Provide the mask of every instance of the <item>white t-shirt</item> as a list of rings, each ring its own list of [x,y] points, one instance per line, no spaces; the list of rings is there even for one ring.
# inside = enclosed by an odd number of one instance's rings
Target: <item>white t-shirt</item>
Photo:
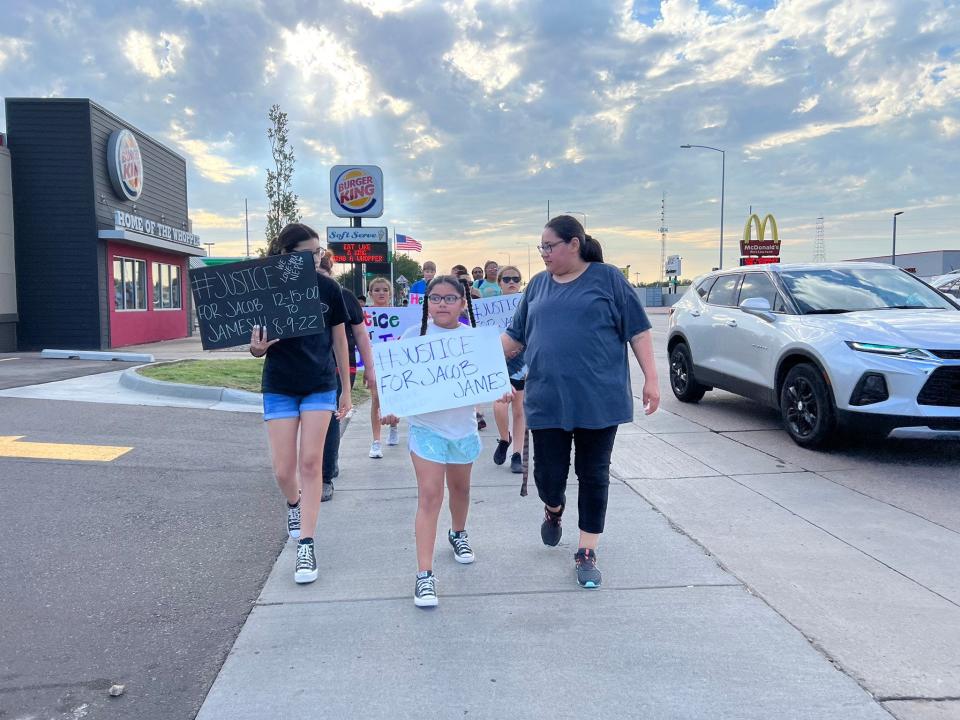
[[[474,406],[466,406],[416,415],[407,416],[407,420],[411,425],[425,428],[444,438],[451,440],[459,440],[477,432],[477,424]],[[428,321],[426,335],[441,333],[464,331],[470,327],[462,325],[454,329],[443,328],[435,325],[432,321]],[[408,328],[403,333],[400,339],[405,339],[419,336],[420,324]]]

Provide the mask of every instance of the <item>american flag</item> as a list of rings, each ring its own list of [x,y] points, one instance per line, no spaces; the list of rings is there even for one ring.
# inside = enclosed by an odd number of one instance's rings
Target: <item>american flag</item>
[[[396,250],[404,250],[420,252],[422,251],[422,244],[414,238],[400,234],[396,234]]]

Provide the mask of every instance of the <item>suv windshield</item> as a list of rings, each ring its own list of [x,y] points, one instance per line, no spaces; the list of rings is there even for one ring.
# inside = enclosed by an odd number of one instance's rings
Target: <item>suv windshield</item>
[[[850,267],[782,271],[780,276],[802,314],[832,313],[892,309],[955,309],[944,297],[908,274],[897,269]]]

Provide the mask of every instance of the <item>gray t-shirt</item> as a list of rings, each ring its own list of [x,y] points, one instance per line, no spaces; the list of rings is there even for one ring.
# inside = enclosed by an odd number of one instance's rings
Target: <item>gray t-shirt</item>
[[[541,272],[531,279],[506,334],[525,346],[525,359],[529,367],[524,406],[528,427],[532,429],[559,428],[570,431],[576,428],[598,429],[633,421],[633,404],[626,343],[634,336],[652,327],[635,292],[618,269],[604,263],[591,263],[574,282],[558,283],[549,272]]]

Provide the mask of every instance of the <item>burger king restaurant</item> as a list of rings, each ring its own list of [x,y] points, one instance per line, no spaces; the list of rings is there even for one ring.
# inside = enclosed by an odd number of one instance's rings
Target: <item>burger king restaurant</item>
[[[105,349],[185,337],[191,334],[187,272],[189,257],[205,255],[198,236],[191,232],[187,201],[186,162],[182,157],[89,99],[8,98],[5,102],[13,205],[18,349]]]

